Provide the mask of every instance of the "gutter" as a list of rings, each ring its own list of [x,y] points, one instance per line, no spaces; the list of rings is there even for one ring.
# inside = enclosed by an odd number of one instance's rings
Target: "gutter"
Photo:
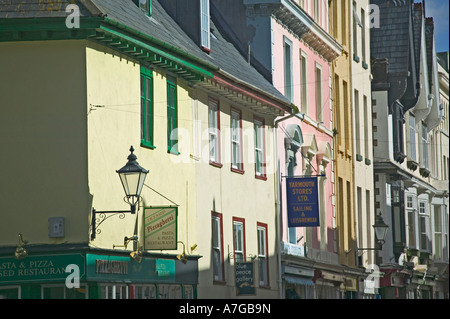
[[[228,86],[234,90],[241,91],[241,92],[267,104],[273,107],[282,111],[292,113],[292,106],[286,101],[284,101],[256,87],[237,78],[223,70],[220,69],[216,72],[219,74],[226,77],[239,85],[245,86],[258,93],[264,95],[268,97],[275,102],[286,106],[282,108],[282,107],[274,103],[260,97],[234,85],[225,82],[225,80],[220,77],[215,76],[214,79],[215,80],[226,86]]]

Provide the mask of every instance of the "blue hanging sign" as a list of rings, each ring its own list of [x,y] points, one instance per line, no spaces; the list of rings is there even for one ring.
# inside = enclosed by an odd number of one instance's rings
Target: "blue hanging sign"
[[[287,204],[288,220],[288,227],[315,227],[320,225],[319,220],[318,190],[317,177],[308,177],[302,178],[288,177],[286,180]]]

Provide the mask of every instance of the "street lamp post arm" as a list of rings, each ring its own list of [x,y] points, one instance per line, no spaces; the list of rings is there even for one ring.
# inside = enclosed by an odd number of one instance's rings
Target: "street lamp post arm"
[[[126,211],[97,211],[94,209],[92,210],[91,223],[91,228],[92,226],[91,235],[91,241],[95,239],[97,234],[101,232],[98,228],[105,220],[113,216],[114,215],[120,214],[119,217],[120,219],[124,219],[126,213],[133,213],[132,210]]]

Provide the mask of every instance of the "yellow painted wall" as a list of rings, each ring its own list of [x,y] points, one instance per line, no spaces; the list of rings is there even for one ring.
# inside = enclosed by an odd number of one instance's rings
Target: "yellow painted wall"
[[[355,265],[354,243],[356,238],[355,227],[355,217],[353,193],[354,186],[353,171],[353,162],[352,101],[352,93],[351,72],[350,65],[352,57],[351,51],[350,24],[352,9],[350,1],[346,0],[339,1],[333,0],[330,4],[330,33],[343,47],[343,51],[340,57],[332,62],[332,73],[331,77],[333,85],[333,93],[334,99],[333,108],[335,128],[338,130],[334,140],[334,146],[336,193],[338,244],[338,251],[341,264],[345,264],[351,266]],[[347,84],[346,99],[344,97],[344,80]],[[339,190],[339,178],[341,178],[343,187]],[[338,87],[336,85],[336,74],[339,78]],[[338,92],[340,97],[335,97]],[[347,183],[350,183],[349,188],[347,188]],[[351,253],[347,253],[351,248]],[[350,188],[350,192],[346,191]]]
[[[243,149],[244,174],[239,174],[231,171],[231,154],[230,111],[231,107],[239,109],[237,106],[224,99],[219,99],[220,116],[221,168],[210,165],[208,158],[201,158],[196,164],[197,192],[198,238],[199,243],[198,252],[202,257],[199,261],[200,280],[198,290],[198,298],[236,298],[234,276],[233,216],[245,219],[246,261],[251,261],[250,255],[258,255],[257,222],[266,223],[268,227],[269,269],[269,278],[270,288],[259,288],[258,265],[258,259],[255,259],[255,283],[257,288],[255,298],[278,298],[278,269],[276,251],[276,220],[275,211],[273,158],[271,158],[274,148],[274,130],[270,126],[271,120],[267,118],[265,134],[266,158],[268,165],[266,182],[255,178],[254,154],[254,114],[245,109],[240,109],[242,113]],[[213,262],[211,252],[211,215],[212,211],[222,214],[223,232],[224,268],[226,284],[213,283]],[[199,118],[201,122],[201,132],[207,132],[208,126],[208,95],[204,92],[197,92],[198,100]],[[202,139],[202,148],[209,151],[208,140]],[[253,296],[244,296],[249,299]]]
[[[88,112],[89,134],[89,183],[90,191],[93,196],[93,205],[96,210],[129,210],[129,205],[123,201],[124,192],[116,171],[126,164],[130,146],[133,145],[138,163],[149,171],[141,196],[143,200],[137,215],[126,214],[123,220],[117,216],[109,218],[100,225],[101,232],[91,244],[96,247],[113,248],[112,244],[123,245],[123,238],[134,234],[136,218],[139,226],[138,235],[143,239],[142,219],[143,215],[143,206],[153,206],[178,205],[178,240],[190,245],[196,243],[195,232],[195,189],[193,164],[184,161],[186,154],[189,156],[190,149],[182,144],[179,149],[180,155],[168,154],[167,149],[167,107],[166,74],[157,71],[153,71],[154,95],[154,141],[155,149],[140,147],[140,64],[114,51],[90,42],[87,51]],[[178,126],[189,134],[192,113],[191,108],[190,89],[184,81],[179,80],[177,89],[178,101]],[[183,245],[179,244],[177,251],[165,251],[165,253],[181,253]],[[180,139],[190,140],[184,135]]]
[[[88,224],[87,217],[90,205],[87,186],[86,103],[85,82],[85,41],[56,41],[48,42],[37,41],[33,42],[16,42],[0,43],[0,190],[0,245],[18,245],[18,233],[22,233],[25,240],[31,244],[60,244],[66,242],[87,242]],[[61,239],[52,239],[48,237],[48,217],[65,217],[65,237]]]
[[[357,226],[358,248],[373,247],[375,243],[373,241],[374,235],[372,226],[375,222],[374,196],[373,163],[372,111],[372,103],[370,57],[370,30],[368,26],[369,20],[368,12],[369,4],[368,0],[356,1],[356,11],[361,21],[365,20],[365,28],[356,27],[357,50],[357,54],[361,61],[351,59],[352,90],[353,108],[353,130],[354,134],[353,143],[354,185],[354,197],[356,222]],[[366,251],[358,251],[362,256],[362,261],[366,266],[374,262],[374,251]],[[367,68],[363,66],[362,32],[365,32],[365,63],[367,63]],[[359,112],[356,111],[355,90],[358,90]],[[361,161],[356,160],[356,156],[358,149],[355,143],[359,143],[359,153],[362,157]],[[354,18],[350,21],[352,25],[350,29],[353,38],[353,29]],[[361,18],[362,10],[366,13],[364,20]],[[358,187],[361,191],[361,198],[358,200]],[[366,98],[367,106],[364,105],[364,95]],[[357,138],[357,130],[359,133],[359,138]],[[365,106],[367,109],[365,114],[364,110]],[[367,124],[366,130],[363,126]],[[355,52],[354,47],[351,52]],[[366,159],[371,162],[366,163]]]

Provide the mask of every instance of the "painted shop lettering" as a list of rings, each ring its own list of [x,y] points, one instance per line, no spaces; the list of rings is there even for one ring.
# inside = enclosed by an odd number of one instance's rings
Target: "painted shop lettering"
[[[96,271],[97,273],[110,274],[128,274],[128,263],[124,261],[119,261],[101,260],[97,259],[96,262]]]
[[[170,216],[165,219],[160,219],[162,220],[158,223],[153,225],[147,226],[147,231],[150,232],[154,231],[159,228],[160,228],[166,224],[174,220],[174,216]]]

